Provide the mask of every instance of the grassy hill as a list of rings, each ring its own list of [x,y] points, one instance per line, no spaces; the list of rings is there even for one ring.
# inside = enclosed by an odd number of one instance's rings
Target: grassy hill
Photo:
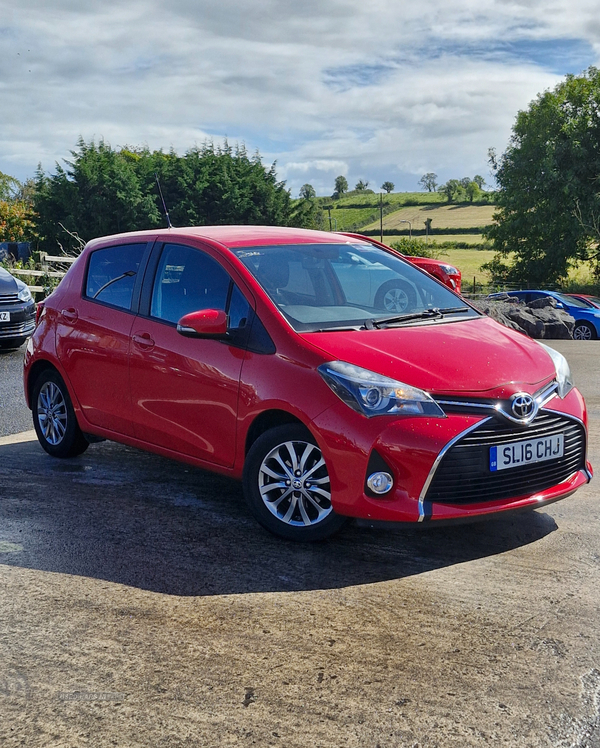
[[[409,228],[407,221],[412,225],[413,232],[423,230],[425,226],[425,220],[431,219],[431,226],[436,232],[445,228],[453,229],[482,229],[492,223],[494,213],[497,208],[493,205],[474,205],[468,204],[450,205],[446,203],[442,205],[435,204],[403,207],[385,216],[383,223],[384,230],[400,229],[405,230]],[[379,220],[363,227],[365,231],[379,229]]]
[[[442,193],[415,192],[411,193],[393,193],[383,195],[384,218],[383,222],[384,242],[389,245],[412,232],[413,237],[418,238],[429,251],[434,250],[434,255],[461,269],[465,291],[480,290],[489,283],[489,275],[481,269],[481,265],[491,260],[495,253],[482,235],[483,229],[491,224],[496,207],[493,203],[493,193],[487,193],[488,202],[449,204]],[[324,228],[341,231],[352,231],[380,238],[380,194],[353,191],[339,199],[327,197],[316,198],[324,213]],[[569,273],[569,284],[575,288],[591,284],[591,271],[588,263],[581,263]],[[430,217],[432,232],[426,239],[424,221]]]
[[[431,217],[433,234],[461,234],[480,235],[483,228],[491,223],[494,210],[494,204],[448,204],[444,195],[436,192],[415,192],[385,194],[382,199],[384,219],[383,226],[385,235],[409,235],[409,228],[415,236],[425,233],[425,220]],[[379,233],[380,225],[380,195],[354,191],[338,199],[318,198],[319,204],[324,210],[325,227],[335,230],[358,231],[374,235]]]

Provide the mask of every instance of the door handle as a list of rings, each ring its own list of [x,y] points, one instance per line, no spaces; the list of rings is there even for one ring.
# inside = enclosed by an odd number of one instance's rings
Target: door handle
[[[70,308],[61,310],[60,314],[67,322],[71,323],[75,323],[78,319],[78,311],[74,308]]]
[[[149,333],[133,333],[132,338],[133,342],[139,347],[147,350],[153,348],[155,344],[155,342],[152,338]]]

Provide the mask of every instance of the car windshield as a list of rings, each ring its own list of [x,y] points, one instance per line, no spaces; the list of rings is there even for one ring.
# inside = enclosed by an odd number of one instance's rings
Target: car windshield
[[[588,307],[596,308],[600,307],[600,298],[595,296],[578,297],[569,295],[569,298],[577,299],[577,300],[582,302]]]
[[[586,303],[580,299],[570,296],[566,296],[559,293],[555,293],[555,298],[560,301],[569,306],[581,308],[585,308],[590,309],[590,305]]]
[[[358,242],[345,244],[331,243],[249,247],[235,250],[239,259],[252,273],[296,331],[315,331],[420,324],[468,318],[479,315],[458,296],[429,276],[394,254],[369,244]]]

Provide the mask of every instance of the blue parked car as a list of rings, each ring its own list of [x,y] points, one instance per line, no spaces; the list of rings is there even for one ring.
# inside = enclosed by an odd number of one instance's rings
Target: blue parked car
[[[564,310],[575,319],[575,327],[573,331],[573,340],[592,340],[600,338],[600,309],[593,308],[584,302],[571,296],[552,291],[538,290],[506,291],[509,296],[518,298],[526,303],[548,296],[555,299],[557,308]],[[491,294],[490,298],[498,297],[505,294]]]

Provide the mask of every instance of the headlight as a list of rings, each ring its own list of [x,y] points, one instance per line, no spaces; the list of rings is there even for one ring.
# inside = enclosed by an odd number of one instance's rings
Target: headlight
[[[460,275],[460,272],[456,267],[445,264],[441,264],[440,267],[449,275]]]
[[[444,412],[427,393],[403,383],[342,361],[334,361],[319,366],[318,370],[335,394],[354,410],[368,417],[383,415],[400,415],[445,417]]]
[[[22,284],[22,288],[19,289],[18,296],[18,300],[25,302],[32,300],[32,296],[26,284]]]
[[[551,358],[554,364],[556,373],[556,378],[558,385],[558,391],[559,397],[564,398],[570,391],[574,385],[569,365],[565,357],[558,351],[542,343],[538,343],[544,348]]]

